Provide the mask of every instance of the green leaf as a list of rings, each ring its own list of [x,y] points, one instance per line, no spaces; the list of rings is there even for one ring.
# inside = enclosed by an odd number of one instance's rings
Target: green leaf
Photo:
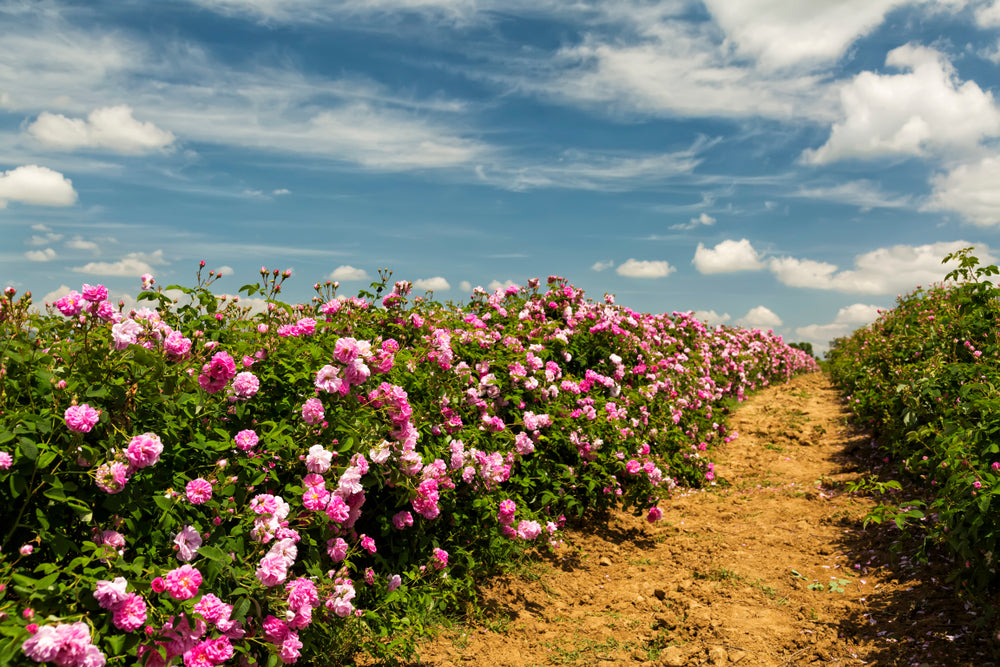
[[[202,556],[214,561],[222,563],[231,563],[231,559],[228,553],[216,547],[208,545],[198,548],[198,553]]]
[[[36,461],[38,454],[38,448],[36,443],[32,440],[22,436],[19,440],[19,447],[21,452],[24,457],[32,461]]]

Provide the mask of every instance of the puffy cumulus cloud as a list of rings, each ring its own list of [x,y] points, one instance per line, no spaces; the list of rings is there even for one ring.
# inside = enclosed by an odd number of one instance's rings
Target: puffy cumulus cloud
[[[4,207],[8,201],[16,201],[27,204],[54,206],[69,206],[77,202],[77,194],[72,185],[72,181],[66,178],[60,173],[43,166],[33,165],[24,165],[9,171],[0,172],[0,208]]]
[[[738,241],[730,240],[723,241],[710,250],[701,243],[698,244],[692,262],[700,273],[705,274],[728,273],[732,272],[761,270],[765,266],[761,259],[761,255],[751,246],[753,245],[745,238]]]
[[[699,216],[691,218],[688,223],[677,224],[670,227],[671,230],[691,230],[703,226],[713,226],[717,220],[703,211]]]
[[[34,250],[25,252],[24,256],[31,261],[38,262],[46,262],[55,259],[57,255],[54,249],[50,247],[41,250]]]
[[[906,4],[908,0],[846,0],[812,3],[799,0],[705,0],[706,7],[740,52],[756,59],[763,67],[772,68],[828,63],[839,59],[854,41],[880,25],[888,12],[899,5]]]
[[[780,326],[784,323],[779,316],[765,306],[761,305],[748,310],[747,314],[735,321],[736,324],[743,327],[757,328],[762,329]]]
[[[933,191],[921,210],[950,210],[958,213],[967,221],[978,226],[986,227],[1000,224],[1000,190],[996,187],[1000,179],[1000,156],[987,156],[976,162],[958,165],[949,172],[935,176],[932,180]]]
[[[614,262],[611,260],[603,260],[595,262],[590,268],[594,271],[600,272],[608,269],[614,267]]]
[[[125,105],[94,109],[86,119],[72,118],[43,111],[27,129],[28,133],[43,145],[60,150],[73,150],[81,148],[98,148],[124,154],[141,154],[168,148],[176,140],[172,133],[159,128],[151,122],[142,122],[135,119],[131,108]]]
[[[990,92],[984,91],[973,81],[960,82],[951,63],[938,50],[913,44],[907,44],[889,51],[885,65],[905,70],[899,74],[880,74],[866,71],[857,75],[840,89],[841,118],[833,124],[829,140],[818,149],[804,151],[802,158],[806,163],[823,164],[846,158],[872,158],[884,155],[921,155],[927,152],[968,149],[977,146],[982,139],[1000,134],[1000,113]]]
[[[832,322],[824,325],[814,324],[796,328],[796,335],[811,343],[821,350],[828,349],[828,342],[836,338],[846,336],[855,330],[876,320],[881,312],[878,306],[860,303],[856,303],[840,309]]]
[[[130,253],[123,258],[115,262],[91,262],[79,267],[71,267],[72,271],[93,275],[117,276],[126,277],[138,277],[145,273],[154,273],[153,266],[167,264],[163,257],[163,250],[158,250],[150,254],[138,252]]]
[[[369,279],[369,275],[365,270],[354,267],[350,265],[341,265],[328,275],[326,279],[338,281],[360,281]]]
[[[57,288],[42,297],[42,302],[46,304],[54,303],[56,301],[60,298],[69,294],[72,290],[69,286],[62,284]]]
[[[470,281],[464,280],[459,283],[459,289],[463,292],[467,294],[471,294],[473,287]]]
[[[713,310],[699,310],[693,312],[694,317],[698,320],[707,325],[714,325],[723,324],[731,320],[729,313],[718,314]]]
[[[975,18],[978,25],[983,28],[995,28],[1000,26],[1000,3],[996,0],[980,4],[976,7],[974,13]]]
[[[973,245],[965,241],[953,241],[917,246],[899,245],[887,248],[881,248],[856,256],[854,261],[855,269],[841,270],[834,264],[790,257],[772,258],[769,263],[769,267],[779,281],[788,286],[830,290],[846,293],[869,294],[891,294],[911,291],[918,286],[942,281],[946,273],[956,266],[954,262],[942,266],[944,256],[959,249]],[[975,253],[985,262],[995,261],[987,246],[980,244]]]
[[[223,265],[215,269],[215,273],[220,276],[227,275],[225,276],[233,275],[235,272],[233,268],[227,265]]]
[[[440,276],[436,276],[430,278],[414,280],[413,287],[419,290],[428,291],[445,291],[450,290],[451,286],[446,279]]]
[[[636,278],[659,278],[668,276],[676,270],[667,261],[648,261],[629,258],[627,261],[617,267],[616,271],[619,275]]]

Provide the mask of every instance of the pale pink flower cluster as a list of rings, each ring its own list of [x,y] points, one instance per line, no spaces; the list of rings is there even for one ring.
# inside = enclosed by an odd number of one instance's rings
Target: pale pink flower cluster
[[[435,547],[432,553],[433,557],[432,564],[437,569],[443,569],[448,566],[449,555],[447,551]]]
[[[297,556],[297,548],[292,538],[279,539],[274,543],[267,554],[261,559],[255,572],[256,577],[264,586],[271,587],[284,582],[288,574],[288,570],[294,563]]]
[[[287,524],[286,519],[290,511],[290,505],[280,497],[269,494],[258,494],[250,502],[251,511],[258,515],[255,519],[252,535],[255,540],[262,543],[269,543]]]
[[[97,582],[93,595],[102,608],[112,612],[113,625],[120,630],[130,632],[137,630],[145,623],[147,617],[145,600],[139,595],[133,592],[127,592],[127,581],[120,576],[111,581],[101,580]]]
[[[22,644],[22,651],[31,659],[39,663],[53,663],[61,667],[103,667],[106,663],[106,657],[91,641],[89,626],[84,621],[70,624],[62,624],[42,626]]]
[[[303,645],[296,631],[289,627],[288,623],[270,615],[263,620],[262,629],[264,639],[279,648],[279,657],[286,665],[296,662],[301,655],[300,651]]]
[[[135,469],[139,469],[152,466],[158,462],[163,450],[163,445],[161,439],[154,433],[149,432],[135,436],[131,439],[126,449],[125,454],[131,466]]]
[[[213,394],[222,390],[237,373],[235,362],[231,356],[225,351],[220,351],[215,353],[209,363],[204,364],[198,378],[199,385],[207,392]]]
[[[317,388],[328,393],[338,393],[345,396],[350,392],[350,388],[364,383],[371,376],[371,371],[367,363],[373,356],[370,340],[357,340],[351,337],[344,337],[338,339],[335,345],[333,356],[336,361],[340,362],[341,366],[326,365],[318,371],[314,383]],[[384,352],[378,359],[380,365],[386,358],[390,359],[389,368],[391,368],[392,353]]]
[[[11,467],[13,463],[13,459],[12,455],[8,452],[4,451],[0,451],[0,470],[6,470]]]
[[[235,652],[230,640],[242,638],[245,634],[241,623],[229,620],[232,607],[224,604],[211,594],[207,594],[193,607],[196,613],[207,615],[204,620],[199,619],[192,625],[183,613],[177,620],[173,616],[160,628],[159,635],[163,638],[154,642],[154,647],[143,645],[138,648],[138,656],[143,667],[164,667],[172,663],[175,658],[181,657],[184,665],[188,667],[211,667],[231,661]],[[208,628],[206,620],[213,623],[224,635],[213,638],[205,638]]]
[[[98,421],[100,414],[96,409],[90,407],[89,404],[83,403],[83,404],[71,406],[67,408],[64,414],[64,419],[67,426],[70,430],[75,432],[86,433],[90,431]]]
[[[334,580],[335,586],[333,596],[327,599],[324,606],[339,617],[345,618],[351,615],[354,611],[354,606],[352,601],[356,596],[356,591],[351,580],[346,578],[337,578]]]
[[[311,580],[301,577],[287,583],[285,587],[287,594],[287,606],[291,616],[288,620],[289,628],[300,629],[307,627],[312,619],[312,610],[320,605],[319,595],[315,584]]]
[[[523,520],[518,523],[516,531],[517,537],[523,540],[533,540],[541,534],[542,530],[541,526],[537,521],[529,520]]]

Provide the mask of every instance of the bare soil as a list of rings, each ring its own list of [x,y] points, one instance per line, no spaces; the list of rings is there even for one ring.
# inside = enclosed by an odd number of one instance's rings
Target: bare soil
[[[993,665],[997,659],[991,628],[945,584],[948,565],[915,563],[910,544],[893,556],[889,548],[900,539],[895,525],[863,525],[863,519],[877,500],[846,492],[845,484],[865,473],[875,451],[868,436],[848,425],[846,409],[826,377],[818,372],[759,392],[738,408],[731,423],[739,438],[713,452],[720,481],[709,489],[680,493],[661,505],[665,516],[657,525],[622,512],[567,534],[567,546],[516,572],[485,582],[481,595],[482,612],[474,623],[452,626],[420,646],[417,664],[450,667],[465,665],[859,665]]]

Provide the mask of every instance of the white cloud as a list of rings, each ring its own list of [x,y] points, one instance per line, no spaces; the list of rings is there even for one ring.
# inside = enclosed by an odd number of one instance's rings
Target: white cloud
[[[94,252],[98,251],[100,247],[97,242],[84,240],[80,235],[71,240],[66,242],[66,247],[81,250],[86,250]]]
[[[738,325],[744,327],[758,328],[760,329],[780,326],[784,323],[779,316],[763,305],[749,309],[748,313],[734,322]]]
[[[700,273],[705,274],[730,273],[740,271],[754,271],[764,268],[760,255],[745,238],[738,241],[730,240],[722,241],[712,249],[706,248],[702,243],[698,244],[692,262]]]
[[[42,303],[47,304],[53,303],[60,298],[69,294],[73,290],[68,286],[67,287],[64,283],[54,290],[44,295],[42,299]]]
[[[922,210],[949,210],[957,212],[967,221],[982,227],[1000,225],[1000,190],[997,186],[1000,181],[1000,156],[987,156],[976,162],[958,165],[946,174],[937,175],[932,179],[933,191],[926,203],[922,206]]]
[[[339,281],[361,281],[369,279],[369,274],[362,269],[356,268],[350,265],[343,265],[338,267],[326,277],[327,279]]]
[[[780,282],[790,286],[829,290],[846,293],[869,294],[891,294],[911,291],[918,286],[942,281],[946,273],[956,266],[953,262],[947,265],[941,264],[944,256],[956,250],[974,245],[965,241],[955,241],[916,246],[899,245],[887,248],[881,248],[856,256],[854,262],[855,268],[851,270],[841,270],[833,264],[789,257],[772,258],[768,266]],[[988,247],[981,244],[976,248],[976,254],[984,263],[995,261]]]
[[[976,7],[974,14],[977,24],[983,28],[995,28],[1000,26],[1000,2],[993,0],[990,2],[982,3]]]
[[[291,193],[290,189],[284,188],[280,188],[272,191],[272,195],[277,196],[287,195]]]
[[[426,291],[445,291],[450,290],[451,286],[445,278],[438,276],[434,277],[415,280],[412,285],[416,289]]]
[[[25,251],[24,256],[31,261],[38,262],[45,262],[50,261],[56,258],[56,252],[50,247],[40,250]]]
[[[712,326],[725,323],[731,320],[729,313],[718,314],[713,310],[698,310],[693,313],[695,318],[705,324]]]
[[[464,280],[459,283],[459,290],[467,294],[471,294],[473,287],[471,282]]]
[[[871,181],[862,179],[829,186],[802,187],[792,195],[798,197],[834,201],[857,206],[865,212],[874,208],[907,208],[913,205],[912,199],[906,195],[895,196],[882,192],[878,185]]]
[[[627,261],[617,267],[616,272],[620,275],[636,278],[655,278],[666,277],[676,270],[667,261],[655,261],[637,260],[630,257]]]
[[[590,267],[592,271],[601,272],[610,268],[614,267],[614,262],[611,260],[599,260]]]
[[[127,277],[138,277],[145,273],[154,273],[153,266],[166,264],[162,249],[149,254],[138,252],[130,253],[120,260],[113,262],[92,262],[80,267],[71,267],[72,271],[86,274]]]
[[[221,276],[225,275],[226,276],[232,276],[235,272],[233,268],[227,265],[223,265],[215,269],[215,273]]]
[[[76,202],[78,193],[73,189],[72,182],[61,174],[46,167],[34,165],[25,165],[6,172],[0,172],[0,208],[4,207],[7,201],[17,201],[28,204],[54,206],[69,206]]]
[[[37,246],[47,245],[62,239],[64,235],[51,232],[47,232],[43,235],[33,235],[25,241],[26,245]]]
[[[699,216],[691,218],[688,223],[677,224],[670,227],[671,230],[691,230],[701,226],[713,226],[717,220],[703,211]]]
[[[764,67],[775,68],[832,63],[840,58],[854,41],[880,25],[889,11],[898,6],[905,4],[910,0],[843,0],[816,2],[800,0],[705,0],[705,5],[740,53],[755,59]]]
[[[167,148],[176,140],[171,132],[160,129],[150,122],[142,122],[135,119],[129,106],[121,105],[94,109],[85,120],[43,111],[27,129],[28,133],[45,146],[63,150],[72,150],[80,148],[100,148],[123,154],[140,154]]]
[[[900,74],[880,74],[864,71],[840,88],[841,118],[834,123],[828,141],[818,149],[804,151],[802,158],[806,163],[823,164],[846,158],[871,158],[887,155],[922,155],[930,151],[962,150],[976,147],[982,138],[1000,135],[1000,113],[990,92],[985,92],[973,81],[960,82],[952,65],[942,53],[930,48],[908,43],[889,52],[885,65],[905,70]]]
[[[561,49],[548,65],[553,70],[547,80],[519,84],[540,95],[552,95],[613,111],[657,116],[718,117],[760,116],[784,119],[832,119],[829,109],[836,99],[829,96],[827,83],[818,76],[793,72],[778,73],[761,70],[734,53],[730,44],[719,39],[718,29],[713,24],[681,21],[673,17],[654,17],[644,24],[631,26],[638,34],[633,38],[623,38],[621,31],[604,37],[590,32],[582,43]]]
[[[442,13],[455,18],[465,17],[475,12],[479,3],[474,0],[342,0],[335,3],[328,0],[193,0],[196,4],[216,12],[229,15],[248,15],[265,22],[312,22],[333,20],[346,14],[373,13],[385,13],[390,16],[401,11],[422,11]]]
[[[554,160],[525,166],[509,164],[500,157],[491,164],[481,164],[476,167],[476,174],[481,180],[516,191],[538,188],[566,188],[614,192],[639,189],[677,176],[691,173],[701,161],[696,155],[706,142],[698,141],[689,149],[666,153],[634,156],[617,153],[575,150],[566,151]]]
[[[820,349],[826,349],[829,341],[836,338],[846,336],[858,328],[874,321],[878,318],[880,309],[874,305],[856,303],[840,309],[832,323],[823,325],[814,324],[796,328],[795,333],[805,340],[812,343]]]

